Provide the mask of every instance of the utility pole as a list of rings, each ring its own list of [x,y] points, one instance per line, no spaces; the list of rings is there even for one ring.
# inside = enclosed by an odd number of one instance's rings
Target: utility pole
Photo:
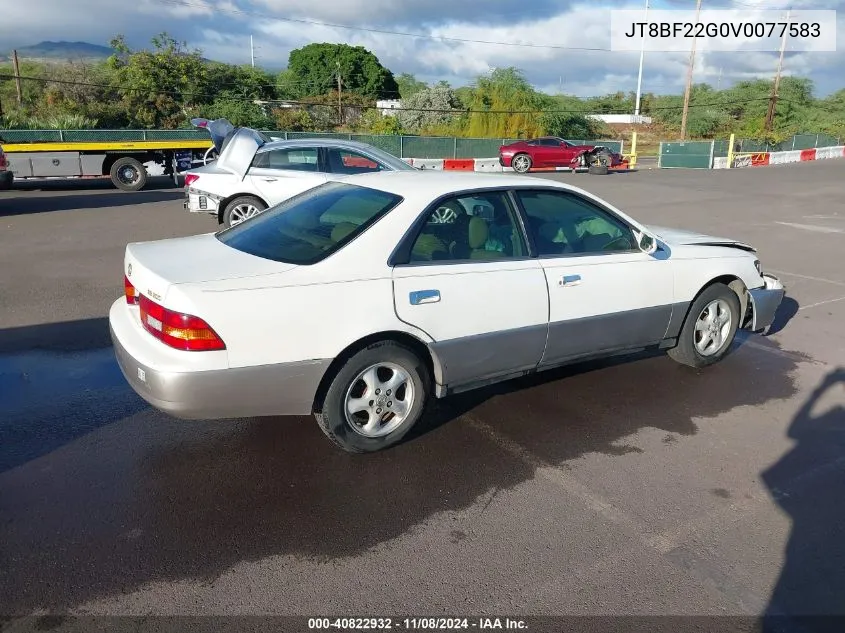
[[[639,63],[639,67],[636,97],[634,116],[639,116],[640,112],[641,98],[641,90],[643,70],[645,37],[642,38],[641,49]],[[645,16],[643,21],[647,22],[649,6],[649,0],[646,0],[645,5]]]
[[[255,59],[254,44],[253,37],[254,36],[250,35],[250,46],[251,60],[251,64],[254,69],[255,66]]]
[[[771,132],[775,111],[784,58],[786,45],[786,40],[788,29],[786,29],[782,37],[779,59],[767,113],[764,129],[766,133]],[[786,17],[787,24],[789,24],[790,16],[790,11],[788,11]]]
[[[22,106],[22,90],[20,70],[18,57],[16,49],[13,52],[13,68],[15,76],[17,99],[18,106]]]
[[[343,124],[342,96],[342,83],[340,67],[340,63],[338,60],[337,65],[337,75],[338,97],[338,116],[339,124]]]
[[[682,141],[686,139],[686,131],[689,103],[691,90],[696,49],[696,38],[693,38],[689,64],[684,100],[680,136]],[[698,24],[702,0],[697,0],[696,13],[696,24]]]

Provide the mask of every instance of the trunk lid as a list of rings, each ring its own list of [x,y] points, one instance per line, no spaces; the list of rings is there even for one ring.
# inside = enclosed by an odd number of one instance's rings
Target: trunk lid
[[[124,273],[139,294],[143,294],[158,302],[164,301],[168,291],[173,285],[207,282],[275,274],[292,269],[295,265],[276,262],[253,256],[234,249],[220,242],[213,232],[184,238],[177,238],[146,242],[129,243],[126,248],[124,262]]]
[[[211,121],[200,118],[191,120],[194,126],[208,130],[219,157],[213,163],[217,169],[233,174],[240,179],[244,178],[252,162],[257,150],[265,144],[268,140],[264,135],[251,128],[237,128],[224,118]]]

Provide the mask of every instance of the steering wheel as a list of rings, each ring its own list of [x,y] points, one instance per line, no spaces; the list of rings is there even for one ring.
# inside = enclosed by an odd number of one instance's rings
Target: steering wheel
[[[457,214],[454,209],[447,206],[440,206],[432,214],[430,218],[430,223],[435,224],[454,224],[457,219]]]
[[[602,251],[610,250],[608,248],[615,244],[621,240],[623,240],[627,239],[627,236],[623,234],[613,239],[602,247]]]

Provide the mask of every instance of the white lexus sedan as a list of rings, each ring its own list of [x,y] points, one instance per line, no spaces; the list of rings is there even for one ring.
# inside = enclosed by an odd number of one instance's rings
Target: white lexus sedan
[[[413,427],[431,400],[590,357],[613,355],[648,348],[664,348],[674,360],[696,368],[724,359],[739,327],[758,332],[769,328],[786,290],[776,278],[763,273],[753,248],[738,241],[643,225],[605,201],[567,184],[525,176],[430,172],[355,175],[318,186],[227,230],[190,237],[128,244],[125,254],[125,295],[110,307],[111,336],[122,372],[135,391],[155,407],[185,420],[314,414],[325,435],[347,452],[370,452],[395,444]]]
[[[185,172],[185,208],[191,212],[211,214],[227,229],[295,195],[335,178],[354,174],[384,171],[418,171],[404,161],[369,144],[339,139],[306,138],[295,140],[274,140],[251,128],[236,128],[225,120],[210,121],[196,118],[195,126],[208,128],[218,156],[212,163]]]

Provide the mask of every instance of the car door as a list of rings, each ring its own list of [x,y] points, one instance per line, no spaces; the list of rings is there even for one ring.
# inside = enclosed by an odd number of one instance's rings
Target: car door
[[[662,250],[650,255],[638,248],[633,228],[611,211],[584,196],[571,192],[537,189],[520,189],[514,192],[525,218],[525,223],[545,274],[549,297],[549,336],[541,365],[548,365],[587,355],[631,349],[658,343],[664,338],[673,312],[674,284],[671,263]]]
[[[537,260],[530,257],[518,216],[506,191],[477,192],[445,198],[424,213],[424,223],[399,246],[393,268],[394,299],[397,316],[403,321],[425,331],[434,341],[433,348],[442,368],[441,383],[454,388],[535,368],[542,357],[548,331],[548,292],[544,274]]]
[[[255,157],[246,177],[251,182],[253,189],[260,193],[271,207],[276,204],[327,181],[329,175],[321,171],[319,159],[319,147],[284,147],[256,153]]]
[[[535,158],[534,165],[540,167],[555,166],[559,161],[558,151],[559,147],[558,143],[555,139],[545,138],[541,138],[536,141],[536,147],[534,151]]]

